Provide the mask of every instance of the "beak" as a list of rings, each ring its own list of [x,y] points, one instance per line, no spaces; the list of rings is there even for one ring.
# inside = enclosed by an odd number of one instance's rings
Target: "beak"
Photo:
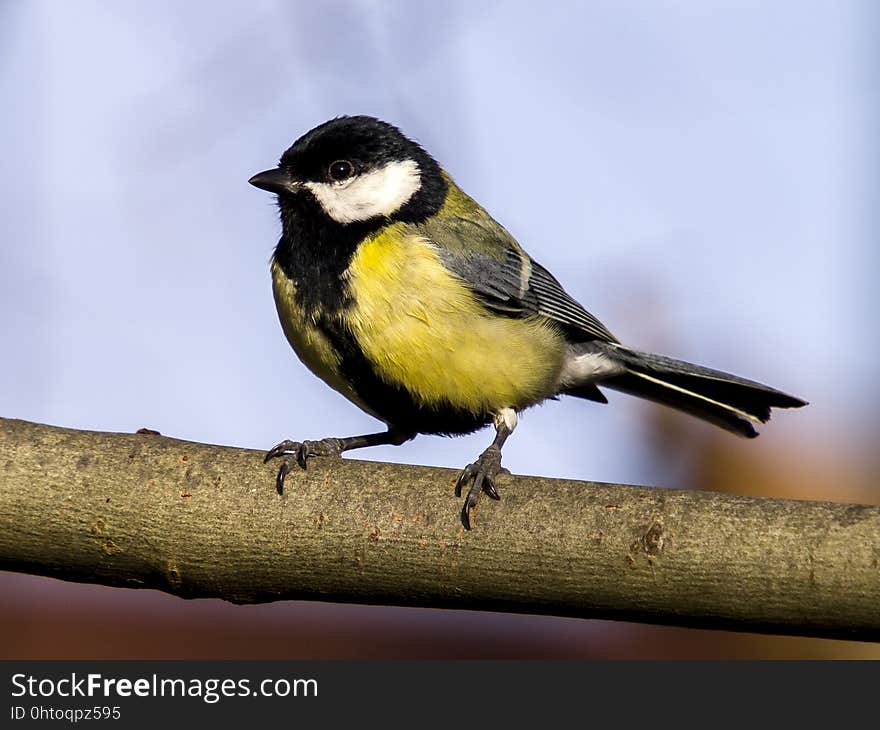
[[[275,168],[258,173],[250,178],[248,182],[252,185],[261,189],[278,194],[287,193],[295,193],[300,186],[300,183],[292,178],[288,172],[281,168]]]

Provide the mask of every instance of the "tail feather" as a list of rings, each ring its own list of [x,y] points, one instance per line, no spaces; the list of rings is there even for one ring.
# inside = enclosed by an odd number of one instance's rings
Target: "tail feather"
[[[759,435],[753,424],[766,422],[770,417],[771,408],[794,408],[806,405],[805,401],[765,385],[734,375],[663,356],[636,351],[615,343],[609,343],[603,346],[609,356],[625,368],[625,372],[603,380],[601,385],[663,404],[695,416],[742,436],[752,438]]]

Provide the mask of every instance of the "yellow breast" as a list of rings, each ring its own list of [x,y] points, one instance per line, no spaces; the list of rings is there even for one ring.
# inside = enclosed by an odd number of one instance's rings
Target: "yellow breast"
[[[487,313],[460,280],[442,265],[437,249],[428,241],[411,233],[412,229],[396,223],[359,246],[348,269],[349,283],[355,299],[348,323],[362,349],[385,381],[405,387],[421,405],[442,407],[445,403],[477,414],[490,413],[502,407],[524,408],[552,395],[564,357],[564,342],[561,335],[546,321],[537,319],[512,319]]]

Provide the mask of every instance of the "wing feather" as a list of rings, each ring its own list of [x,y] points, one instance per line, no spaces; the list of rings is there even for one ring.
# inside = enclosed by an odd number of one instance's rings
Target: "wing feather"
[[[506,230],[481,209],[480,214],[473,219],[456,216],[439,216],[418,226],[422,235],[436,245],[446,266],[458,275],[487,308],[494,312],[511,317],[543,316],[562,325],[577,339],[617,342],[617,338],[596,318],[567,293],[553,275],[529,256]]]

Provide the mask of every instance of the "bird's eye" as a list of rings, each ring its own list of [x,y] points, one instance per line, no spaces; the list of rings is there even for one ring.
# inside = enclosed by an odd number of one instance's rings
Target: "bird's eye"
[[[344,160],[339,160],[332,163],[331,164],[328,169],[328,176],[332,181],[339,182],[346,180],[353,174],[354,168],[351,162]]]

